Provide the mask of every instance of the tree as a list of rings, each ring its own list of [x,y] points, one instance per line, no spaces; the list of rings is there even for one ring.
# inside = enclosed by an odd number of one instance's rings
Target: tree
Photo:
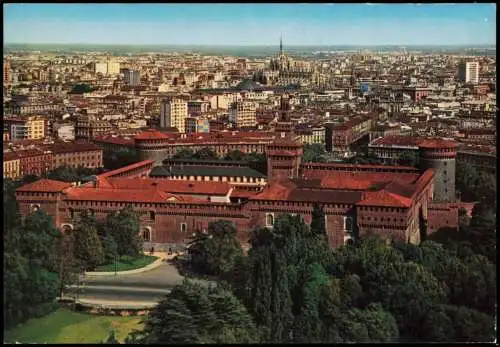
[[[325,153],[325,149],[323,145],[319,144],[307,144],[303,146],[303,152],[302,161],[305,162],[326,162],[325,158],[324,157]]]
[[[232,222],[223,220],[219,220],[208,225],[208,234],[206,235],[200,233],[196,236],[191,244],[190,252],[192,253],[192,259],[194,267],[203,272],[212,275],[218,276],[231,271],[237,258],[243,256],[243,251],[240,243],[237,238],[237,232]]]
[[[362,310],[355,308],[348,311],[346,319],[345,330],[342,334],[343,342],[368,342],[372,343],[389,342],[395,342],[399,335],[397,323],[394,317],[388,312],[384,310],[380,304],[370,304],[366,309]]]
[[[311,225],[310,224],[311,233],[313,234],[326,236],[326,227],[325,214],[323,208],[323,206],[317,203],[313,203],[313,207]]]
[[[210,288],[185,280],[181,285],[177,285],[151,313],[148,317],[144,328],[145,343],[181,344],[190,343],[253,343],[258,342],[258,335],[251,317],[246,310],[230,292],[220,287]]]
[[[118,253],[117,244],[112,235],[107,235],[102,238],[102,243],[104,255],[104,263],[109,264],[113,262],[117,259],[118,255]]]
[[[176,154],[171,158],[173,159],[193,159],[194,155],[194,152],[190,149],[183,148],[179,150],[178,150]]]
[[[139,237],[140,225],[139,216],[130,205],[124,208],[117,213],[110,213],[107,217],[105,227],[105,236],[112,236],[117,244],[117,251],[119,255],[123,255],[138,256],[142,250],[142,242]]]
[[[219,159],[217,155],[213,150],[208,147],[204,147],[198,151],[193,155],[193,158],[197,159],[210,160],[217,160]]]
[[[399,155],[398,159],[398,163],[401,165],[407,166],[411,166],[415,167],[418,166],[418,162],[419,158],[417,153],[413,151],[404,151]]]
[[[135,149],[131,148],[120,148],[119,150],[113,151],[105,152],[103,156],[103,164],[106,169],[113,170],[119,169],[119,168],[133,164],[140,161],[139,154]]]
[[[234,150],[230,152],[224,157],[224,160],[231,161],[241,161],[245,160],[246,154],[239,150]]]
[[[93,226],[79,225],[75,230],[75,255],[84,269],[91,270],[104,262],[104,253],[101,240],[100,239],[97,230]]]
[[[93,91],[95,89],[89,84],[77,84],[73,85],[71,90],[70,93],[71,94],[80,94],[89,93]]]
[[[109,334],[105,342],[103,343],[108,344],[120,344],[116,336],[116,334],[115,329],[111,329]]]
[[[65,233],[61,233],[57,238],[53,246],[54,248],[52,255],[53,257],[53,269],[58,274],[60,282],[60,289],[59,296],[61,299],[64,295],[64,290],[66,286],[76,283],[80,272],[80,265],[75,252],[75,239],[73,231],[66,231]]]
[[[5,265],[4,270],[4,312],[7,325],[11,326],[22,322],[32,317],[40,316],[47,313],[54,308],[54,302],[60,290],[60,281],[58,275],[52,270],[53,264],[51,254],[54,242],[60,233],[53,225],[51,217],[41,211],[37,211],[26,217],[18,232],[4,234],[5,247],[4,254]]]

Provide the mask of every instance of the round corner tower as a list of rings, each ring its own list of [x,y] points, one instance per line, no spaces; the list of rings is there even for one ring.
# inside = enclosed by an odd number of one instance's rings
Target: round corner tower
[[[457,145],[455,141],[439,139],[428,139],[419,144],[419,157],[420,169],[423,171],[427,169],[434,169],[436,172],[435,178],[433,200],[441,202],[452,202],[456,201],[455,185],[456,165],[456,151]]]
[[[142,160],[152,160],[159,165],[168,155],[169,142],[169,138],[167,135],[155,130],[149,130],[139,134],[135,136],[134,141],[136,150],[141,161]]]

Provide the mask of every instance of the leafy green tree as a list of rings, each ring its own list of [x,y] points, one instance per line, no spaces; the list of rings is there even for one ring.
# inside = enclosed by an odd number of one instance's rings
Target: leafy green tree
[[[76,283],[80,272],[80,264],[76,256],[75,249],[75,236],[73,231],[68,231],[59,234],[53,245],[53,250],[52,254],[53,258],[53,271],[58,274],[60,282],[60,290],[59,297],[64,297],[64,290],[66,286]]]
[[[116,151],[105,152],[103,156],[103,164],[105,168],[111,170],[115,170],[125,166],[131,165],[135,163],[141,161],[137,151],[132,148],[122,148]]]
[[[185,280],[182,284],[175,287],[148,316],[144,329],[145,343],[179,344],[192,343],[247,343],[258,342],[258,335],[251,317],[246,310],[230,292],[219,287],[210,288]]]
[[[495,322],[494,318],[480,312],[465,307],[447,306],[445,308],[446,313],[452,324],[454,333],[452,339],[453,342],[492,342],[496,339],[495,326]]]
[[[194,152],[190,149],[183,148],[179,150],[178,150],[176,154],[171,158],[173,159],[193,159],[194,157]]]
[[[209,147],[205,147],[197,151],[193,156],[193,158],[198,159],[216,160],[220,159],[219,158],[215,152],[211,149]]]
[[[262,153],[251,152],[246,155],[246,156],[244,160],[248,162],[250,167],[251,168],[265,175],[267,175],[267,160],[266,155]]]
[[[302,161],[305,162],[326,162],[326,160],[324,156],[326,152],[324,146],[320,144],[307,144],[303,146],[303,152]]]
[[[80,225],[76,227],[74,235],[75,243],[75,255],[82,267],[87,270],[91,270],[104,262],[104,253],[101,240],[100,239],[97,231],[93,226]]]
[[[344,327],[345,331],[343,332],[342,337],[345,342],[367,342],[371,343],[390,342],[395,342],[399,336],[399,334],[396,320],[389,312],[385,311],[380,304],[370,304],[366,309],[362,310],[355,308],[348,311],[346,321]]]
[[[115,329],[111,329],[107,338],[105,342],[103,343],[108,344],[120,344],[116,336],[116,332]]]
[[[224,157],[224,160],[233,161],[241,161],[245,160],[246,156],[246,154],[239,150],[234,150],[230,152]]]
[[[53,225],[52,217],[40,210],[27,215],[25,219],[20,234],[20,238],[18,248],[22,255],[27,257],[32,262],[48,268],[52,265],[52,258],[51,256],[53,244],[61,232]]]
[[[127,206],[117,213],[108,214],[105,226],[105,235],[113,237],[117,245],[117,249],[119,256],[123,255],[138,256],[142,250],[142,242],[139,237],[140,225],[139,215],[135,212],[131,206]]]
[[[102,242],[104,255],[104,263],[109,264],[113,262],[117,259],[118,255],[118,251],[117,244],[113,237],[111,235],[107,235],[102,238]]]
[[[310,224],[311,233],[313,234],[326,236],[326,229],[325,214],[323,208],[324,207],[319,204],[314,202],[313,207],[311,225]]]
[[[404,151],[404,152],[400,154],[398,158],[398,162],[400,165],[409,166],[414,166],[414,167],[418,166],[419,156],[418,158],[418,153],[417,153],[413,151]]]
[[[80,94],[89,93],[93,91],[94,89],[92,85],[88,84],[74,84],[71,89],[70,94]]]
[[[323,287],[328,284],[328,276],[325,270],[321,265],[315,263],[308,266],[307,278],[302,288],[302,294],[298,297],[302,300],[296,300],[295,305],[299,307],[299,312],[295,318],[295,326],[293,333],[294,341],[299,342],[321,342],[321,336],[322,324],[319,311],[320,298]]]
[[[243,256],[243,251],[240,243],[237,238],[237,232],[232,222],[223,220],[219,220],[208,225],[208,234],[206,235],[199,233],[194,239],[191,244],[190,250],[194,267],[199,270],[205,273],[218,276],[231,271],[237,258]]]
[[[60,281],[57,274],[51,270],[53,263],[51,253],[53,249],[53,245],[60,232],[53,226],[51,217],[40,210],[27,216],[16,233],[12,232],[4,234],[5,247],[4,254],[4,315],[7,325],[11,326],[22,322],[30,318],[46,314],[55,307],[54,302],[60,290]]]

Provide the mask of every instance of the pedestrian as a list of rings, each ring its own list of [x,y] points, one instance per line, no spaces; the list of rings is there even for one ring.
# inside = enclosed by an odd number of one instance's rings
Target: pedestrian
[[[170,246],[169,249],[168,255],[172,255],[172,249]]]
[[[154,246],[152,246],[150,252],[151,257],[154,253]]]

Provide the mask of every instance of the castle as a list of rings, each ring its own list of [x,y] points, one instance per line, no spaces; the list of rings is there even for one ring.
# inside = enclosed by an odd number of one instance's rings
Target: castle
[[[250,230],[257,227],[272,227],[275,218],[282,213],[300,214],[310,224],[313,204],[320,204],[324,209],[328,241],[332,247],[337,247],[369,234],[377,234],[389,241],[397,240],[419,244],[423,233],[431,233],[444,226],[458,227],[458,204],[451,202],[437,202],[435,185],[439,185],[438,194],[442,194],[442,183],[439,179],[443,166],[435,162],[444,159],[448,165],[453,165],[454,148],[452,142],[444,140],[427,141],[421,150],[423,167],[419,168],[402,166],[301,163],[302,147],[289,127],[285,109],[277,126],[277,134],[258,146],[267,154],[268,176],[265,185],[257,185],[252,189],[241,189],[222,171],[215,177],[201,170],[190,178],[179,175],[169,179],[149,174],[163,155],[168,136],[146,140],[140,135],[140,145],[149,140],[158,150],[149,147],[142,152],[143,158],[152,157],[141,162],[96,176],[92,181],[80,185],[44,179],[20,187],[16,192],[22,216],[40,208],[52,216],[56,226],[64,230],[73,228],[83,210],[87,210],[99,219],[130,204],[141,216],[141,234],[146,249],[152,246],[158,249],[182,249],[194,232],[206,231],[210,222],[222,219],[230,220],[235,224],[240,242],[247,245]],[[215,136],[211,145],[217,148],[225,143],[219,144]],[[250,144],[246,144],[248,152],[256,149]],[[238,182],[246,181],[248,177],[242,177]],[[247,141],[240,137],[238,141]]]

